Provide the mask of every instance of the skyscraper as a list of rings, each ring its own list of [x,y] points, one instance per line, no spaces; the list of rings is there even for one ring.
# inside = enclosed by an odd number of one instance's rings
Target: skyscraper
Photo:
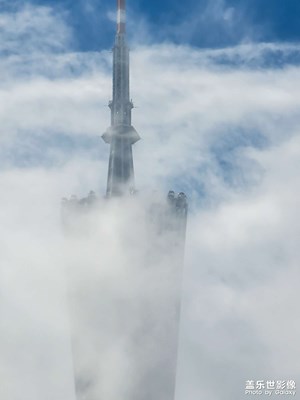
[[[75,371],[76,391],[78,400],[127,400],[174,400],[179,324],[181,280],[187,215],[187,199],[183,192],[176,194],[171,189],[168,194],[157,199],[146,199],[135,191],[132,147],[140,138],[131,121],[131,113],[133,106],[130,96],[130,87],[129,50],[126,40],[126,17],[125,0],[117,0],[117,29],[113,51],[113,82],[112,99],[109,103],[111,114],[111,125],[101,137],[110,147],[106,197],[100,200],[93,191],[85,198],[78,200],[75,196],[63,202],[63,217],[65,224],[73,230],[77,230],[76,218],[90,212],[99,223],[101,219],[101,211],[111,203],[111,198],[120,198],[129,200],[129,207],[124,210],[124,203],[120,201],[121,207],[110,212],[130,214],[130,227],[126,225],[123,243],[117,248],[121,254],[116,257],[111,250],[111,265],[117,263],[127,282],[125,291],[119,296],[116,289],[120,283],[115,281],[113,291],[115,297],[108,294],[108,290],[102,291],[92,282],[78,295],[74,296],[75,324],[73,346]],[[116,344],[111,343],[113,353],[121,342],[123,361],[129,368],[115,363],[113,367],[105,365],[105,358],[101,352],[105,352],[107,359],[111,360],[101,338],[110,336]],[[111,368],[119,371],[116,375],[124,377],[113,384],[119,385],[118,391],[107,390],[106,384],[112,373]],[[132,235],[133,240],[139,240],[138,245],[125,244],[128,235]],[[103,268],[103,260],[99,264],[95,268]],[[105,323],[97,325],[95,320],[105,321]],[[104,313],[110,315],[109,321],[104,317]],[[101,238],[95,238],[100,247]],[[135,222],[142,216],[143,222]],[[87,351],[91,352],[96,354],[87,355]],[[83,271],[87,269],[86,260]]]
[[[111,111],[111,126],[102,136],[105,142],[110,144],[110,151],[108,175],[107,186],[107,197],[122,195],[134,192],[134,173],[132,149],[132,145],[140,139],[139,135],[131,124],[131,112],[133,104],[130,98],[129,81],[129,50],[126,41],[126,19],[125,0],[118,0],[117,29],[113,51],[113,97],[109,104]]]

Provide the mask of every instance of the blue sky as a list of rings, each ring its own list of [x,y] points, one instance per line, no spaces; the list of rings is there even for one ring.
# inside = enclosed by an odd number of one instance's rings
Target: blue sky
[[[74,79],[73,87],[83,79],[90,79],[100,73],[105,74],[105,86],[96,83],[93,90],[98,91],[98,104],[80,106],[94,115],[77,122],[76,128],[81,130],[75,136],[68,128],[74,119],[71,115],[72,104],[67,97],[65,106],[70,110],[71,123],[62,123],[68,119],[61,116],[55,129],[51,119],[43,118],[41,128],[37,129],[29,124],[30,128],[20,128],[21,122],[15,121],[21,142],[26,142],[15,151],[7,150],[7,145],[2,146],[0,152],[0,165],[6,165],[8,159],[21,166],[51,164],[59,152],[65,160],[77,151],[85,152],[88,158],[99,156],[106,162],[107,150],[98,140],[98,135],[106,129],[109,118],[109,111],[106,106],[111,94],[111,55],[108,51],[113,44],[115,28],[116,0],[33,0],[25,2],[20,0],[0,0],[3,17],[0,28],[2,39],[0,56],[2,60],[2,78],[8,74],[8,81],[21,81],[27,78],[49,80],[49,87]],[[190,68],[195,77],[211,68],[215,71],[216,80],[227,73],[266,71],[266,76],[275,69],[283,70],[300,64],[300,54],[298,42],[300,36],[299,11],[299,1],[228,0],[178,1],[151,2],[127,0],[129,41],[132,52],[132,96],[139,110],[134,110],[134,123],[142,114],[146,117],[145,109],[146,103],[141,100],[146,75],[155,80],[154,74],[175,65],[186,70]],[[261,142],[258,138],[266,136],[266,127],[250,126],[242,118],[238,121],[227,121],[214,128],[223,133],[223,140],[207,145],[207,149],[215,163],[217,174],[229,185],[236,181],[236,171],[239,176],[238,183],[242,186],[247,185],[249,173],[241,173],[239,161],[236,157],[236,151],[249,147],[259,148]],[[135,54],[143,54],[143,48],[152,49],[153,54],[140,65],[141,75],[137,78]],[[185,184],[186,170],[181,179],[173,172],[168,185],[177,183],[187,191],[192,191]],[[146,120],[141,123],[141,131],[145,141],[138,145],[135,154],[139,156],[138,152],[149,139],[144,134]],[[201,112],[196,103],[201,100],[196,96],[193,105],[195,113],[190,118],[191,122]],[[38,101],[25,117],[26,121],[46,99]],[[51,93],[49,106],[45,107],[46,118],[54,108]],[[177,98],[184,98],[185,84],[177,90]],[[166,102],[171,105],[174,99],[171,87]],[[210,98],[211,88],[201,96]],[[157,119],[157,124],[164,119],[161,114]],[[197,191],[202,196],[202,182]],[[32,144],[29,138],[28,131],[32,133]],[[272,143],[272,139],[265,139],[265,143]],[[157,74],[157,85],[162,84]],[[213,114],[213,105],[207,112]],[[232,101],[229,91],[227,102]],[[195,187],[196,180],[192,180],[191,186]],[[157,46],[165,46],[166,52]],[[34,84],[27,88],[32,92]],[[26,104],[22,109],[31,103],[25,99]],[[50,139],[46,132],[52,131]],[[91,97],[87,95],[86,99],[89,103]],[[137,89],[134,82],[140,82]],[[178,129],[181,123],[171,129]],[[248,162],[244,168],[250,169]],[[41,133],[45,131],[45,140]],[[37,96],[44,96],[40,91]],[[176,87],[176,81],[171,84]]]
[[[250,41],[261,42],[297,42],[300,38],[300,2],[296,0],[219,0],[212,1],[206,0],[187,0],[183,1],[177,0],[152,1],[138,0],[127,0],[128,14],[140,19],[151,33],[151,41],[168,41],[202,47],[222,47]],[[96,50],[111,46],[114,27],[107,17],[109,13],[114,12],[115,6],[115,0],[30,0],[34,5],[45,5],[57,8],[61,11],[65,10],[68,23],[72,28],[74,35],[73,45],[79,50]],[[134,33],[134,25],[130,23],[129,33]]]
[[[292,379],[300,376],[299,322],[295,317],[299,300],[299,255],[300,86],[300,57],[299,0],[280,0],[140,1],[128,0],[128,28],[131,51],[131,94],[136,107],[133,111],[133,123],[142,138],[134,147],[136,188],[150,198],[155,190],[185,190],[192,205],[188,228],[185,297],[178,400],[201,399],[223,400],[242,399],[245,379]],[[81,197],[93,189],[101,196],[105,193],[109,148],[100,138],[111,122],[108,102],[111,98],[112,43],[114,38],[115,0],[74,0],[48,1],[0,0],[0,240],[1,292],[4,298],[3,327],[0,331],[1,354],[0,371],[4,373],[3,398],[8,400],[25,398],[32,400],[75,399],[65,388],[72,380],[66,348],[59,315],[61,297],[55,292],[64,282],[65,255],[60,245],[60,198],[74,193]],[[129,224],[125,220],[118,225],[115,217],[104,210],[106,240],[100,251],[102,260],[107,259],[112,272],[110,259],[116,226],[127,235]],[[99,259],[99,238],[91,251],[81,252],[77,242],[70,244],[70,266],[80,252],[86,268],[86,253],[93,261]],[[125,388],[115,375],[110,389]],[[134,248],[144,248],[132,239]],[[96,398],[109,398],[101,393]]]

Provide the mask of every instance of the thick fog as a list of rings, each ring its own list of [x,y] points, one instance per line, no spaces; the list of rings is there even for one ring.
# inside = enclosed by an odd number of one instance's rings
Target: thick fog
[[[129,399],[130,387],[137,382],[136,365],[127,350],[134,331],[147,321],[147,303],[152,298],[157,309],[157,327],[165,316],[164,301],[173,288],[164,289],[172,264],[164,260],[161,244],[154,242],[155,251],[149,252],[149,245],[155,236],[147,231],[143,207],[160,193],[167,193],[169,189],[186,192],[190,203],[184,266],[176,400],[192,400],[197,398],[230,400],[243,398],[246,380],[297,380],[300,376],[298,339],[300,332],[298,313],[299,293],[299,200],[300,112],[299,66],[292,61],[299,52],[296,46],[279,44],[243,45],[228,49],[201,50],[167,44],[138,46],[131,51],[132,97],[137,108],[133,110],[133,124],[143,139],[133,147],[139,200],[106,206],[97,211],[90,226],[75,235],[65,235],[61,222],[60,198],[74,194],[80,197],[95,189],[100,198],[105,192],[109,148],[99,138],[109,125],[109,110],[106,106],[111,96],[111,56],[110,52],[86,53],[70,52],[72,35],[62,15],[50,8],[29,6],[16,8],[1,15],[0,102],[0,286],[1,302],[0,353],[1,398],[9,400],[74,400],[74,366],[71,348],[74,309],[71,305],[73,293],[89,293],[80,304],[88,303],[91,315],[79,306],[74,310],[78,321],[93,321],[95,325],[79,324],[76,331],[87,340],[81,345],[80,366],[87,371],[94,365],[99,375],[92,377],[94,394],[109,400]],[[153,275],[161,265],[166,271],[157,282]],[[283,61],[274,67],[269,61],[279,57]],[[145,268],[154,258],[155,270]],[[149,361],[149,347],[141,360]],[[124,309],[129,311],[129,322]]]

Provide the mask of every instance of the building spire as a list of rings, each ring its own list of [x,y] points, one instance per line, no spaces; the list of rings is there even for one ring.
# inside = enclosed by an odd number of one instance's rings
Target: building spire
[[[117,33],[120,34],[124,34],[126,30],[126,7],[125,0],[118,0],[117,19]]]
[[[129,70],[129,50],[126,41],[125,17],[126,13],[125,6],[125,0],[117,0],[117,29],[113,53],[113,99],[108,103],[111,110],[111,125],[102,136],[103,140],[110,145],[110,152],[108,172],[107,191],[107,197],[113,197],[134,192],[134,171],[133,164],[132,145],[140,139],[139,135],[131,124],[131,111],[133,107],[133,103],[130,99]]]

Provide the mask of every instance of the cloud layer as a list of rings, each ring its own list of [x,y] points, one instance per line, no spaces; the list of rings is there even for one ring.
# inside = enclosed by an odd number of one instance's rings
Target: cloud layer
[[[191,207],[187,241],[177,399],[186,400],[204,397],[208,400],[242,398],[246,379],[297,379],[300,375],[296,345],[299,329],[296,316],[299,297],[296,287],[299,276],[297,265],[299,258],[298,187],[299,155],[300,91],[296,83],[300,79],[299,52],[296,46],[275,44],[245,45],[224,49],[203,51],[185,46],[163,45],[139,46],[132,50],[132,95],[135,103],[134,124],[143,140],[134,147],[137,188],[151,198],[153,190],[184,189],[190,198]],[[2,342],[0,372],[4,379],[3,398],[16,399],[73,399],[72,367],[65,294],[66,280],[62,271],[73,252],[64,253],[64,243],[60,226],[59,203],[61,197],[75,193],[81,196],[93,188],[100,194],[105,192],[108,149],[99,138],[109,124],[109,111],[106,106],[111,92],[110,52],[82,53],[71,51],[72,34],[65,24],[64,17],[51,8],[27,6],[0,14],[1,33],[0,137],[1,225],[1,287],[3,310]],[[108,246],[100,257],[109,257]],[[92,250],[91,258],[99,257],[98,251]]]

